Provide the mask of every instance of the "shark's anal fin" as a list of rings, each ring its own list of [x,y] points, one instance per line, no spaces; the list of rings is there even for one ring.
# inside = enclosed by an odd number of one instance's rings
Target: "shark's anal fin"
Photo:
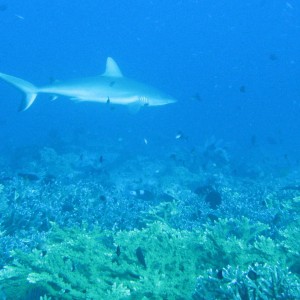
[[[123,75],[119,67],[115,61],[110,57],[107,58],[107,59],[105,72],[101,75],[103,76],[112,77],[123,77]]]
[[[59,96],[55,95],[51,97],[50,101],[54,101],[58,99],[58,97]]]

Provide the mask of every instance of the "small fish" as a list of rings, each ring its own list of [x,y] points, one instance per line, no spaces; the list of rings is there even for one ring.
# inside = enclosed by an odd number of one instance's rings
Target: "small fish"
[[[259,275],[253,270],[249,270],[248,274],[247,275],[250,279],[254,281],[258,279],[259,277]]]
[[[183,133],[184,132],[178,131],[175,137],[175,139],[180,140],[188,140],[188,137]]]
[[[100,195],[99,199],[103,202],[106,202],[107,199],[105,195]]]
[[[77,271],[76,270],[76,266],[74,262],[72,262],[71,267],[71,272]]]
[[[203,100],[201,96],[197,93],[190,98],[194,101],[202,102]]]
[[[137,192],[134,190],[133,190],[128,193],[132,196],[137,196]]]
[[[38,181],[40,178],[36,175],[32,173],[27,173],[19,172],[21,173],[16,174],[20,177],[27,180],[32,181]]]
[[[246,93],[246,88],[243,84],[242,87],[241,85],[239,89],[241,93]]]
[[[102,154],[99,158],[100,165],[101,164],[102,164],[104,159],[103,158]]]
[[[178,132],[175,137],[175,139],[181,139],[182,137],[182,132]]]
[[[224,278],[223,274],[223,270],[222,269],[218,269],[220,270],[217,270],[216,277],[221,280],[222,279]]]
[[[136,255],[139,263],[145,268],[147,267],[146,264],[145,257],[141,248],[142,247],[138,247],[136,250]]]
[[[273,61],[274,61],[278,60],[278,56],[276,54],[272,53],[269,55],[269,59]]]
[[[118,257],[119,257],[121,253],[120,246],[118,245],[116,249],[116,253]]]
[[[16,14],[15,13],[15,17],[21,20],[24,20],[25,18],[23,16]]]

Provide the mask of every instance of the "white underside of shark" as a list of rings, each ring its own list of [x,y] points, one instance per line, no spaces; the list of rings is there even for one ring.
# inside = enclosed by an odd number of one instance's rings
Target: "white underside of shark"
[[[177,102],[174,98],[162,92],[155,88],[128,78],[124,77],[117,64],[112,58],[108,57],[107,59],[105,72],[99,76],[75,79],[60,82],[58,81],[48,86],[37,87],[30,83],[22,79],[12,76],[0,73],[0,78],[21,90],[25,95],[20,108],[21,111],[27,110],[34,102],[38,94],[49,94],[56,98],[59,96],[64,96],[68,97],[72,100],[79,101],[88,101],[102,103],[122,105],[128,105],[136,110],[144,106],[159,106]]]

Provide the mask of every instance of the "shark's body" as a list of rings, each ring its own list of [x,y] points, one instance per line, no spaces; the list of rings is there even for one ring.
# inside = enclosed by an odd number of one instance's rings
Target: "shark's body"
[[[124,77],[115,61],[111,57],[107,58],[106,69],[102,75],[91,77],[70,80],[62,82],[56,82],[53,84],[41,87],[37,87],[30,83],[22,79],[12,76],[0,73],[0,78],[15,86],[25,93],[25,97],[20,108],[23,111],[29,108],[34,101],[37,95],[41,93],[54,95],[54,97],[61,96],[65,96],[77,101],[87,101],[112,104],[125,105],[129,105],[135,108],[135,110],[143,106],[159,106],[174,103],[175,99],[168,95],[148,85]]]

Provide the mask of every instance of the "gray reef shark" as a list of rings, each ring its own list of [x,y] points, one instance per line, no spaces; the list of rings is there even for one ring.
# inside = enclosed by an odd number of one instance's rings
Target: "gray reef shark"
[[[110,56],[107,59],[105,72],[101,75],[93,77],[89,77],[64,81],[58,81],[46,86],[38,87],[22,79],[12,76],[0,73],[0,78],[21,90],[25,95],[20,107],[20,111],[25,111],[33,104],[38,94],[51,94],[55,99],[59,96],[65,96],[73,100],[81,102],[86,101],[122,105],[128,105],[132,111],[137,111],[140,107],[147,106],[160,106],[176,102],[175,99],[153,87],[133,80],[128,78],[124,77],[120,69],[114,60]]]

